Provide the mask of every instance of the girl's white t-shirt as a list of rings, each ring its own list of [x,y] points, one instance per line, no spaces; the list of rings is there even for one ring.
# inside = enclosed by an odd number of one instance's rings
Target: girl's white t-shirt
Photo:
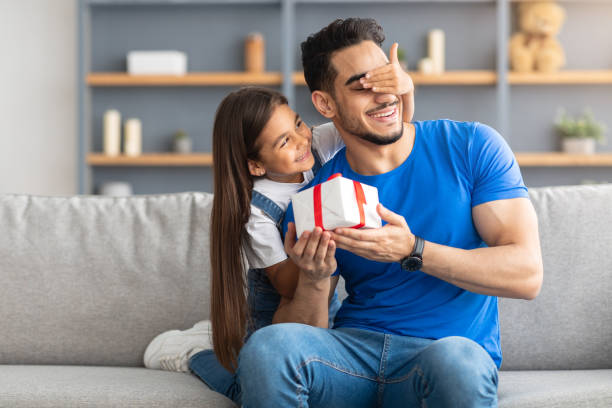
[[[288,257],[284,249],[284,245],[278,230],[273,220],[268,217],[261,209],[251,205],[251,214],[245,228],[250,239],[250,245],[245,246],[245,252],[250,268],[264,268],[272,266],[283,261]],[[312,170],[308,170],[304,175],[304,181],[300,183],[282,183],[273,181],[266,178],[260,178],[254,182],[254,189],[276,203],[282,210],[286,211],[292,195],[296,193],[314,178]],[[312,150],[317,153],[322,165],[331,159],[345,144],[332,122],[312,128]]]

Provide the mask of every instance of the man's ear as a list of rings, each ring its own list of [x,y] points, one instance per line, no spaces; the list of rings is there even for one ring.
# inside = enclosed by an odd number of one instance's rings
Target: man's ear
[[[265,175],[266,171],[262,164],[256,161],[249,159],[248,160],[248,166],[250,174],[257,177]]]
[[[315,90],[311,95],[312,102],[314,106],[320,114],[329,119],[335,118],[336,114],[336,105],[333,99],[329,93],[319,90]]]

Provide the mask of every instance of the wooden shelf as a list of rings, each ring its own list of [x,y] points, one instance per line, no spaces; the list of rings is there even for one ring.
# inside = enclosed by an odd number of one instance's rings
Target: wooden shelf
[[[206,153],[178,154],[172,153],[143,153],[142,155],[133,157],[122,155],[114,157],[105,155],[101,153],[90,153],[87,157],[87,163],[93,166],[212,166],[212,153]],[[601,153],[590,155],[571,154],[559,152],[517,152],[515,156],[518,162],[521,167],[601,167],[612,166],[612,153]]]
[[[100,153],[90,153],[87,157],[87,164],[94,166],[212,166],[212,153],[195,153],[187,154],[165,153],[144,153],[139,156],[127,156],[123,155],[117,156],[110,156]]]
[[[91,73],[87,75],[86,81],[88,85],[93,86],[218,86],[251,85],[282,85],[282,75],[278,72],[251,73],[241,72],[212,72],[190,73],[181,76],[165,75],[132,75],[122,72],[112,73]]]
[[[91,73],[87,75],[86,81],[89,86],[211,86],[269,85],[280,86],[284,80],[280,72],[268,72],[257,74],[242,72],[229,72],[189,73],[183,76],[161,75],[132,75],[125,73],[109,73]],[[493,71],[449,71],[442,74],[431,74],[427,75],[416,72],[409,72],[416,85],[493,85],[497,83],[497,74]],[[306,85],[302,72],[295,72],[292,79],[295,85]]]
[[[411,76],[415,85],[495,85],[497,82],[497,75],[495,71],[450,71],[440,74],[424,74],[412,71],[408,72]]]
[[[566,84],[612,84],[612,70],[593,70],[571,71],[561,71],[554,73],[524,73],[508,72],[508,83],[518,85],[545,85],[549,84],[553,85]]]
[[[413,71],[409,71],[415,85],[493,85],[497,83],[497,75],[495,71],[450,71],[440,74],[424,74]],[[306,85],[306,83],[302,72],[297,72],[293,74],[293,83],[297,85]]]
[[[601,167],[612,166],[612,153],[601,153],[590,155],[562,153],[562,152],[520,152],[515,154],[516,159],[521,167]]]

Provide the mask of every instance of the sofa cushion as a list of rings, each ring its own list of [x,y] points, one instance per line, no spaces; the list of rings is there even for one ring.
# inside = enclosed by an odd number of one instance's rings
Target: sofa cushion
[[[499,376],[498,396],[500,408],[573,408],[578,407],[607,408],[612,406],[612,370],[569,370],[565,371],[500,371]]]
[[[142,366],[145,347],[157,334],[170,329],[186,329],[209,315],[209,223],[212,195],[207,192],[125,197],[121,198],[95,196],[47,197],[20,195],[0,195],[0,319],[2,330],[0,338],[0,364],[49,364]]]
[[[139,407],[154,408],[197,407],[232,408],[236,406],[232,401],[222,395],[211,390],[193,375],[189,374],[136,368],[66,366],[0,366],[0,406],[16,408],[23,407]]]
[[[502,369],[544,370],[612,368],[612,247],[612,185],[580,186],[535,188],[530,190],[531,199],[538,215],[539,227],[543,258],[544,276],[541,293],[532,301],[500,299],[500,323],[503,358]]]

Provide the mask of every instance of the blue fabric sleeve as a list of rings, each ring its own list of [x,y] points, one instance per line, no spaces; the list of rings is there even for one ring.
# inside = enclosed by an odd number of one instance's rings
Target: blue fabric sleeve
[[[292,202],[290,202],[285,213],[285,214],[282,227],[283,233],[283,237],[286,236],[287,231],[289,222],[295,222],[294,219],[294,215],[292,206]]]
[[[475,123],[473,136],[468,147],[468,152],[472,175],[472,207],[491,201],[523,197],[528,197],[528,193],[523,181],[520,169],[510,148],[501,135],[491,127],[480,123]]]

